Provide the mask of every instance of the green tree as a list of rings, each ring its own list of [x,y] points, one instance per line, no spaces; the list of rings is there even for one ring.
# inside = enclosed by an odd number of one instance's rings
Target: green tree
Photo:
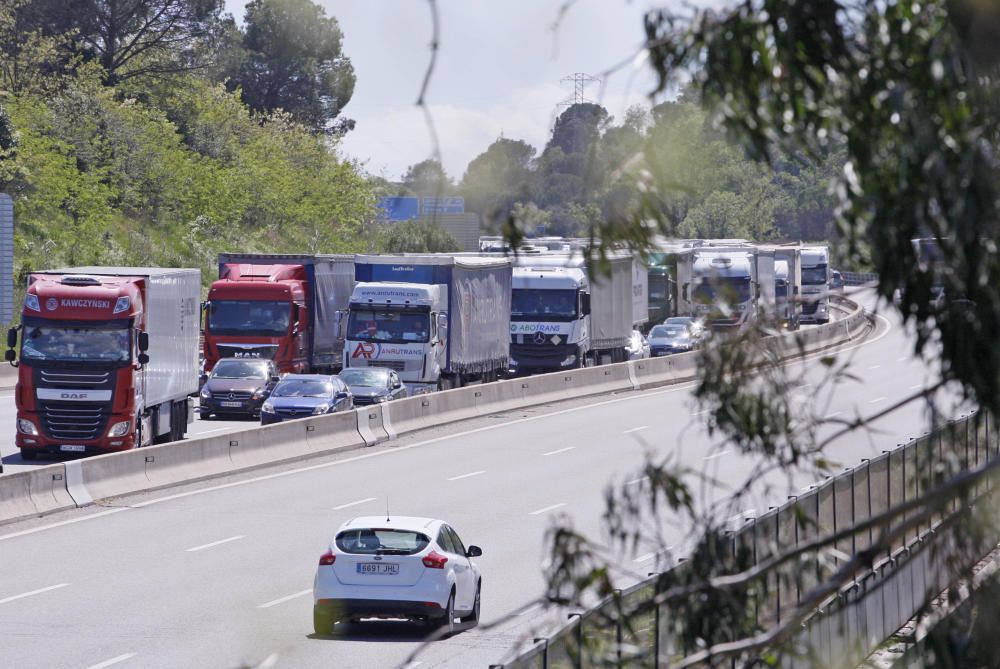
[[[284,109],[297,121],[318,132],[343,133],[353,127],[353,121],[337,117],[353,95],[355,76],[351,61],[342,52],[343,35],[335,18],[328,17],[320,6],[309,0],[254,0],[246,7],[244,47],[246,53],[238,78],[246,102],[253,111],[264,112]]]
[[[385,236],[382,246],[385,253],[449,253],[462,251],[461,247],[456,240],[439,226],[429,221],[406,221],[386,224]]]
[[[407,193],[421,197],[437,197],[451,194],[454,190],[454,185],[451,179],[447,174],[440,162],[434,159],[428,159],[410,166],[402,177],[402,186]]]
[[[488,226],[509,216],[517,198],[529,194],[532,175],[531,170],[535,149],[524,141],[500,138],[470,162],[458,190],[465,196],[467,210],[479,212]]]

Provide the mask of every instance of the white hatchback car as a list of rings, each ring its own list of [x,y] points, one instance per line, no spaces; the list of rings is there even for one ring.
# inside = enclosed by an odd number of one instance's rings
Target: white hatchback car
[[[320,558],[314,582],[314,632],[319,635],[331,634],[337,622],[371,618],[416,620],[448,634],[456,630],[456,617],[460,618],[462,628],[478,624],[480,614],[481,570],[469,559],[483,554],[478,546],[465,547],[455,531],[443,521],[428,518],[375,516],[354,518],[341,526],[329,548]]]

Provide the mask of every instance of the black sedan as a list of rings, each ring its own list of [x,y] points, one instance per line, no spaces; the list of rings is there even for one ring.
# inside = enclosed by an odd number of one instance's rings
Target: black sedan
[[[280,375],[276,364],[269,360],[251,360],[228,358],[221,360],[216,364],[200,392],[200,415],[204,420],[214,416],[239,416],[251,418],[258,417],[263,403],[280,380]]]
[[[391,369],[372,367],[370,368],[348,368],[341,371],[338,377],[349,387],[354,399],[355,406],[379,403],[385,402],[406,397],[408,394],[397,373]]]

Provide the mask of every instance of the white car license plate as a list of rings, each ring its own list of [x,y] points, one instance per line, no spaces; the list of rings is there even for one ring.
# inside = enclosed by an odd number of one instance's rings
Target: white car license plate
[[[399,569],[399,565],[394,563],[358,563],[356,566],[358,574],[387,575],[398,575]]]
[[[85,452],[85,445],[73,445],[65,444],[60,446],[60,451],[65,452]]]
[[[238,401],[220,401],[220,405],[224,407],[238,408],[243,406],[243,403]]]

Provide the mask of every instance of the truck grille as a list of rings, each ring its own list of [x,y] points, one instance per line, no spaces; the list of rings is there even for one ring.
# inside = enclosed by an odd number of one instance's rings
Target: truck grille
[[[45,406],[41,414],[43,428],[51,438],[60,440],[73,441],[91,440],[99,438],[104,431],[109,415],[108,411],[100,405],[83,405],[75,404],[71,406],[59,404]]]
[[[111,387],[110,380],[111,372],[90,372],[43,370],[39,371],[41,387],[51,387],[81,389],[94,389]]]
[[[405,361],[393,361],[371,360],[366,360],[368,367],[386,368],[391,369],[397,372],[403,372],[405,369]]]
[[[817,301],[804,301],[802,304],[802,315],[812,315],[816,313],[818,305]]]

